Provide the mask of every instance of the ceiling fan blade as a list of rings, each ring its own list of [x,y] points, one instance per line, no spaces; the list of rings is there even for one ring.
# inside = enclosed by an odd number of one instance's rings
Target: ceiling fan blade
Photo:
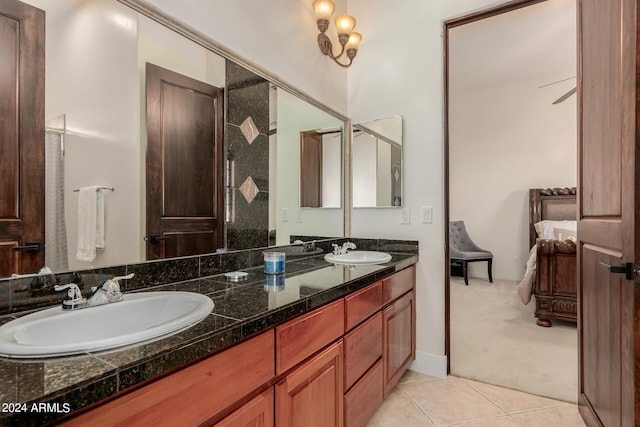
[[[576,93],[577,89],[577,87],[574,87],[566,93],[552,103],[554,105],[558,104],[564,101],[572,95]]]

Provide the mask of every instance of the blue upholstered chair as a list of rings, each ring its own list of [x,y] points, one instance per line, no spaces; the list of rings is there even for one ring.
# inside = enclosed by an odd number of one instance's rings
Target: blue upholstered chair
[[[468,262],[475,262],[484,261],[488,262],[488,273],[489,281],[492,282],[492,262],[493,256],[491,252],[476,245],[467,233],[464,221],[451,221],[449,227],[450,259],[452,269],[456,267],[461,267],[465,283],[468,287]]]

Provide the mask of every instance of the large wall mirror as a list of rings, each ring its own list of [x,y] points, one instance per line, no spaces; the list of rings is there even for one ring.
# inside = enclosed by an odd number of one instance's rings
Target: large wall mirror
[[[402,160],[402,116],[395,116],[361,123],[353,124],[352,161],[353,185],[352,189],[353,207],[397,207],[402,206],[403,171]]]
[[[199,36],[191,39],[124,4],[115,0],[24,0],[46,12],[45,134],[46,138],[46,265],[56,272],[135,263],[147,260],[150,237],[164,247],[171,247],[171,231],[151,236],[147,226],[147,153],[146,64],[150,63],[189,79],[223,91],[222,148],[216,160],[220,166],[216,171],[222,194],[222,248],[237,249],[289,243],[290,235],[344,236],[344,214],[342,204],[342,165],[331,173],[337,185],[332,192],[336,209],[310,209],[300,213],[299,187],[300,175],[299,136],[302,130],[332,129],[340,146],[337,150],[342,159],[343,132],[347,118],[260,72],[243,66],[241,61],[207,48]],[[105,245],[90,262],[76,260],[79,189],[87,186],[103,186]],[[191,185],[178,191],[198,197],[205,186]],[[210,247],[200,246],[195,242],[187,255],[212,252]],[[186,240],[174,239],[176,249]],[[182,253],[166,251],[165,258]],[[189,171],[189,159],[185,159],[184,169]]]

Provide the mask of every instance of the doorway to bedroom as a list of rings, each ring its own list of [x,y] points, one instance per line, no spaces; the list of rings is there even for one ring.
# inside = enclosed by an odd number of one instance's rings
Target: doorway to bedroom
[[[577,65],[576,0],[522,0],[445,22],[445,76],[448,84],[445,89],[446,216],[448,221],[462,221],[470,239],[478,246],[491,253],[491,282],[487,262],[454,262],[447,272],[446,291],[447,305],[447,349],[451,374],[575,403],[578,395],[577,332],[575,323],[553,319],[551,328],[537,325],[535,296],[529,299],[534,282],[523,280],[537,258],[530,242],[530,189],[575,188],[577,179],[577,103],[575,94]],[[465,263],[468,268],[468,286],[462,276]]]

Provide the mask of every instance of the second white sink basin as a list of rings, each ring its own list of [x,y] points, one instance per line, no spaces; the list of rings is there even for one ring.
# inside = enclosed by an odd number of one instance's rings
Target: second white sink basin
[[[374,251],[355,250],[353,251],[348,251],[346,254],[340,255],[329,254],[325,255],[324,259],[329,262],[339,264],[348,264],[352,265],[357,264],[376,264],[385,263],[391,260],[392,256],[390,254],[382,252]]]
[[[176,333],[191,326],[205,318],[213,309],[215,303],[208,297],[197,292],[153,292],[124,294],[124,301],[71,311],[63,311],[59,306],[30,314],[7,323],[0,327],[0,356],[15,358],[31,358],[60,356],[109,349],[150,340]]]

